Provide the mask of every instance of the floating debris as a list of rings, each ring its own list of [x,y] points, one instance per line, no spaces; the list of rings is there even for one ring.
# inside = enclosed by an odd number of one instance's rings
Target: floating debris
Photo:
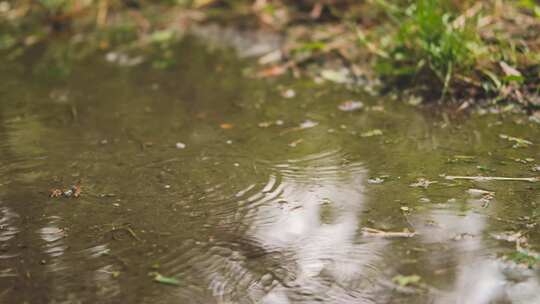
[[[79,184],[75,184],[77,185],[73,185],[69,188],[63,190],[58,188],[54,188],[49,190],[49,197],[53,198],[64,197],[69,198],[73,197],[76,198],[80,197],[81,191],[81,185]]]
[[[319,123],[315,121],[310,120],[306,120],[300,124],[299,128],[302,129],[306,129],[314,127],[318,125]]]
[[[467,193],[473,196],[477,196],[475,197],[482,196],[490,195],[493,196],[494,194],[494,192],[484,190],[480,189],[476,189],[472,188],[467,190]]]
[[[293,148],[297,146],[299,144],[303,142],[303,139],[300,138],[300,139],[294,141],[288,144],[290,146],[288,147],[293,147]]]
[[[350,100],[351,101],[346,101],[340,104],[338,107],[339,110],[347,112],[356,111],[362,109],[364,106],[363,102]]]
[[[265,128],[267,128],[271,126],[272,124],[272,122],[260,122],[259,124],[258,122],[258,127]]]
[[[461,161],[462,162],[471,163],[475,162],[475,158],[474,156],[464,155],[455,155],[450,159],[448,159],[448,162],[452,163]]]
[[[466,239],[471,239],[475,237],[473,234],[465,232],[466,233],[461,233],[454,235],[451,239],[454,241],[460,241]]]
[[[360,134],[361,137],[368,137],[379,136],[383,135],[383,132],[379,129],[374,129],[369,131],[368,131]]]
[[[258,127],[263,128],[267,128],[273,125],[280,126],[284,124],[285,123],[281,120],[277,120],[275,121],[266,121],[258,123]]]
[[[379,177],[375,177],[375,178],[368,179],[367,182],[370,184],[382,184],[385,180],[383,178]]]
[[[157,272],[154,272],[150,274],[154,276],[154,282],[165,284],[167,285],[178,286],[180,285],[180,281],[177,279],[173,277],[170,277],[164,276]]]
[[[419,283],[421,279],[421,277],[417,275],[410,275],[406,276],[402,275],[397,275],[391,280],[400,286],[403,287],[411,285],[415,285]]]
[[[489,172],[495,172],[496,170],[483,165],[480,165],[476,166],[476,168],[482,171]]]
[[[524,236],[523,236],[522,232],[509,231],[505,231],[505,232],[496,233],[492,233],[490,234],[494,239],[499,240],[505,241],[513,243],[519,242],[521,244],[526,244],[528,239]]]
[[[499,136],[502,140],[503,139],[507,140],[511,142],[515,142],[515,143],[512,147],[514,148],[527,147],[533,144],[534,143],[525,139],[511,136],[504,134],[499,134]]]
[[[479,201],[482,203],[482,208],[487,208],[494,197],[495,193],[493,192],[480,189],[470,189],[466,191],[472,196],[475,197],[480,197]]]
[[[416,180],[418,181],[409,185],[411,187],[422,188],[426,189],[432,184],[438,183],[436,181],[432,181],[422,178],[420,178]]]
[[[363,227],[361,230],[363,236],[378,237],[390,237],[388,238],[397,237],[403,237],[408,238],[416,236],[418,234],[415,232],[411,232],[406,229],[405,229],[401,232],[391,232],[367,227]]]
[[[403,213],[407,214],[410,213],[411,210],[412,209],[407,206],[401,206],[400,209]]]
[[[533,158],[524,158],[526,159],[518,158],[509,158],[512,160],[518,163],[527,164],[535,161],[535,159]]]
[[[308,119],[303,122],[297,127],[289,128],[280,132],[280,135],[283,135],[290,132],[302,130],[312,128],[318,125],[319,125],[319,123]]]
[[[521,181],[534,182],[538,182],[540,179],[537,177],[531,177],[527,178],[523,177],[504,177],[484,176],[445,176],[445,179],[450,180],[464,180],[485,181]]]
[[[222,123],[221,125],[220,123],[220,128],[223,129],[232,129],[234,126],[232,124],[228,123]]]
[[[179,149],[184,149],[186,148],[186,144],[185,144],[181,142],[177,142],[175,145],[176,148]]]
[[[138,56],[132,57],[127,54],[123,53],[115,52],[110,52],[105,55],[105,60],[108,62],[117,64],[121,66],[125,66],[129,67],[134,66],[141,64],[144,60],[143,56]]]

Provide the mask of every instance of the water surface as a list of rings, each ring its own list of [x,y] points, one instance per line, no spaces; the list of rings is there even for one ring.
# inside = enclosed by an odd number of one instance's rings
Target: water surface
[[[472,175],[530,177],[538,175],[540,129],[523,116],[507,114],[452,118],[419,110],[396,101],[305,80],[258,80],[245,76],[248,65],[229,51],[211,51],[189,38],[176,49],[177,67],[162,71],[145,64],[135,67],[117,67],[99,56],[66,67],[62,62],[46,63],[47,45],[20,60],[2,64],[0,80],[0,300],[12,303],[540,303],[540,271],[520,265],[503,258],[516,252],[516,242],[500,239],[505,235],[520,232],[524,237],[520,245],[533,253],[539,251],[540,184],[515,181],[447,181],[443,175]],[[81,180],[83,192],[79,199],[49,198],[49,189],[67,187]],[[391,232],[417,232],[413,237],[384,237],[362,233],[366,227]],[[363,100],[365,109],[354,112],[341,112],[337,106],[347,100]],[[515,149],[501,134],[528,139],[535,144]],[[154,272],[179,280],[177,287],[153,282]],[[420,282],[400,287],[395,277],[418,275]],[[470,188],[494,192],[491,199],[471,193]],[[432,182],[427,188],[410,186],[422,178]],[[290,99],[281,93],[289,88],[297,94]],[[382,130],[382,135],[364,136],[375,129]]]

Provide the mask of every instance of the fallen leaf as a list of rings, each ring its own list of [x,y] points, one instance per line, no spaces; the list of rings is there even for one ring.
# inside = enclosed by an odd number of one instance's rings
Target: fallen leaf
[[[62,196],[68,198],[72,197],[77,198],[80,196],[82,189],[80,184],[74,184],[76,185],[72,185],[70,188],[63,190],[58,188],[50,189],[49,192],[49,197],[53,198],[57,198]]]
[[[160,283],[168,285],[178,286],[180,285],[180,281],[177,279],[173,277],[170,277],[164,276],[156,272],[152,274],[154,274],[154,281]]]
[[[49,197],[54,198],[56,198],[62,196],[62,190],[58,189],[52,189],[48,192],[50,192]]]

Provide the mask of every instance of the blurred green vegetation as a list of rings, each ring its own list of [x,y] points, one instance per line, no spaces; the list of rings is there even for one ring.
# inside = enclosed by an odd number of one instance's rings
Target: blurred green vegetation
[[[253,29],[264,29],[282,33],[286,37],[281,55],[284,72],[294,66],[302,70],[307,63],[318,62],[322,65],[337,58],[346,61],[346,67],[364,71],[367,78],[380,78],[387,87],[406,89],[429,100],[452,102],[467,98],[488,100],[493,103],[512,102],[534,109],[540,108],[540,5],[534,0],[507,1],[503,0],[466,1],[446,0],[389,1],[385,0],[304,0],[298,1],[284,0],[23,0],[0,1],[0,52],[10,58],[17,58],[29,47],[65,33],[72,38],[68,46],[84,56],[100,50],[118,49],[130,51],[146,48],[155,58],[152,65],[157,68],[171,68],[176,63],[170,47],[179,36],[175,34],[194,24],[213,22]],[[270,67],[279,63],[271,62]]]

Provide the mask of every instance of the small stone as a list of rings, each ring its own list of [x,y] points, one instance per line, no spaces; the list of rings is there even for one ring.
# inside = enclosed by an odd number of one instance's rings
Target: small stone
[[[186,144],[185,144],[181,142],[177,142],[175,145],[176,148],[179,149],[184,149],[186,148]]]

